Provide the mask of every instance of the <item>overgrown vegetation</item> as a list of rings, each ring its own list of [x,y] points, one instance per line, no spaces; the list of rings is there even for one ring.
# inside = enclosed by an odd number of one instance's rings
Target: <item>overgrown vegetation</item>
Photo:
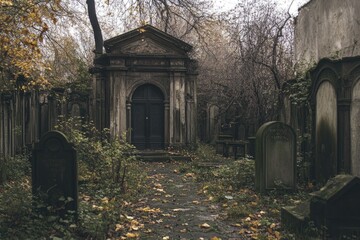
[[[74,144],[77,151],[79,170],[79,212],[77,221],[73,220],[72,215],[61,217],[51,207],[47,207],[47,215],[37,210],[44,208],[43,204],[32,197],[28,155],[26,153],[6,163],[11,164],[7,169],[8,182],[0,187],[0,239],[104,239],[114,235],[115,224],[119,223],[124,202],[141,193],[144,177],[134,156],[134,147],[119,138],[109,139],[108,131],[98,132],[92,124],[87,124],[78,119],[73,118],[60,120],[57,129],[63,131]]]
[[[255,160],[250,160],[245,158],[240,160],[234,160],[216,155],[214,149],[208,146],[200,145],[196,155],[195,162],[192,169],[187,169],[195,173],[197,180],[203,183],[202,193],[206,194],[209,199],[222,205],[228,221],[234,226],[239,228],[239,233],[246,239],[296,239],[296,236],[287,232],[280,224],[281,218],[280,213],[282,207],[296,205],[309,198],[308,193],[315,190],[309,185],[304,185],[298,186],[298,192],[278,191],[272,191],[265,195],[258,194],[255,190]],[[318,235],[317,229],[310,224],[306,233],[309,237]],[[199,162],[209,162],[210,160],[219,164],[215,165],[206,165],[209,167],[203,167]],[[304,180],[299,181],[304,183]]]

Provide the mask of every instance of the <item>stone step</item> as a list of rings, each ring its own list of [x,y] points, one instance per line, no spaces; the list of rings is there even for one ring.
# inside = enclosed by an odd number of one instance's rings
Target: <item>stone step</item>
[[[190,162],[191,160],[191,158],[187,156],[183,156],[178,154],[173,154],[168,152],[162,151],[144,151],[142,152],[138,152],[136,155],[137,159],[138,159],[145,162],[166,162],[175,161]]]

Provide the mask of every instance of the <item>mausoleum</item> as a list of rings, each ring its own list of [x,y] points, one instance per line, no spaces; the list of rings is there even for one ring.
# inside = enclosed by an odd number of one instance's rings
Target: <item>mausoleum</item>
[[[93,86],[93,116],[96,126],[100,129],[109,128],[112,136],[121,136],[126,133],[127,140],[139,149],[160,149],[176,145],[190,145],[196,142],[196,62],[190,58],[189,54],[192,50],[192,46],[150,25],[146,25],[105,41],[104,45],[107,52],[95,60],[96,68],[96,75]]]

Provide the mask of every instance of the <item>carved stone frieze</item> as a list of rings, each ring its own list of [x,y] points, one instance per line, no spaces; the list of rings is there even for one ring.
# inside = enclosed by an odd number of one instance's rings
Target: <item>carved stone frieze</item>
[[[148,38],[143,38],[139,40],[129,43],[131,44],[126,45],[119,50],[123,53],[130,54],[154,54],[158,55],[160,54],[165,55],[169,55],[176,54],[173,50],[165,48],[156,43],[152,40]]]

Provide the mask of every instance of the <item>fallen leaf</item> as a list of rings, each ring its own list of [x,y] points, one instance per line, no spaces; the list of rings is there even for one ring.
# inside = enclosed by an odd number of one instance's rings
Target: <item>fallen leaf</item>
[[[196,175],[193,173],[188,173],[184,176],[189,177],[194,177]]]
[[[168,236],[166,236],[161,239],[165,240],[169,240],[171,238]]]
[[[207,229],[211,227],[209,224],[205,223],[204,223],[199,226],[202,228],[203,228]]]
[[[138,208],[136,209],[137,211],[148,212],[153,213],[157,213],[161,212],[160,208],[151,208],[147,206],[147,207],[142,208]]]
[[[175,212],[181,212],[188,211],[191,209],[187,208],[177,208],[172,210]]]
[[[246,229],[242,229],[239,231],[239,235],[240,233],[241,235],[245,233],[246,231]]]
[[[215,236],[210,239],[211,240],[220,240],[222,239]]]
[[[124,227],[124,226],[120,224],[116,224],[115,227],[115,231],[118,232],[116,231],[120,231],[125,228]]]
[[[137,238],[138,236],[138,234],[132,233],[127,233],[125,236],[128,238]]]
[[[232,224],[230,225],[236,227],[240,227],[243,226],[239,223],[234,223],[236,224]]]

